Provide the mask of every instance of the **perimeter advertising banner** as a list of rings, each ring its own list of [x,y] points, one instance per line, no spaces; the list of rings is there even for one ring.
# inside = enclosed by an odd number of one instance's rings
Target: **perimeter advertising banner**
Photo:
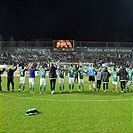
[[[124,48],[122,47],[117,48],[113,47],[115,48],[111,47],[81,47],[76,49],[78,50],[77,51],[85,52],[94,53],[112,53],[127,54],[132,54],[132,49],[127,47]]]

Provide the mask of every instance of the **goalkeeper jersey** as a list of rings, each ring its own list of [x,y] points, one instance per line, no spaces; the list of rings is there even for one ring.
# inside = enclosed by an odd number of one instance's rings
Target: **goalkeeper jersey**
[[[90,76],[95,76],[95,74],[96,70],[93,68],[91,67],[87,69],[87,74]]]

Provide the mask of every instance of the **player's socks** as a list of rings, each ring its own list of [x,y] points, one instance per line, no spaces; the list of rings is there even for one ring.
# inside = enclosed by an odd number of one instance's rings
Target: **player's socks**
[[[32,86],[32,92],[34,92],[34,86]]]
[[[23,92],[25,89],[25,85],[23,85]]]
[[[130,85],[129,90],[130,93],[132,89],[132,85]]]
[[[118,87],[116,87],[116,92],[118,92]]]
[[[89,85],[89,89],[91,90],[91,85]]]
[[[84,89],[84,84],[80,84],[82,85],[82,89]]]
[[[93,84],[94,89],[96,92],[95,84]]]
[[[69,84],[69,89],[71,92],[71,84]]]
[[[127,86],[127,92],[129,92],[129,88],[131,87]]]
[[[42,84],[40,87],[40,92],[42,92]]]
[[[60,88],[60,91],[62,91],[62,86],[58,87]]]
[[[94,89],[95,88],[95,84],[93,84]]]
[[[44,92],[46,92],[46,86],[44,86]]]
[[[30,87],[30,92],[32,92],[32,87]]]
[[[21,84],[20,84],[18,88],[19,88],[18,91],[19,92],[20,92]]]
[[[74,84],[72,84],[72,90],[74,90]]]
[[[63,90],[63,86],[61,86],[61,93]]]
[[[64,84],[63,86],[63,91],[64,89]]]
[[[19,90],[21,87],[21,83],[19,86]]]
[[[112,88],[112,92],[114,92],[114,88]]]
[[[79,83],[78,88],[80,92],[81,85]]]

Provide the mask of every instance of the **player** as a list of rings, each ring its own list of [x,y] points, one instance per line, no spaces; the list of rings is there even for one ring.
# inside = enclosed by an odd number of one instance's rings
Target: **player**
[[[28,67],[29,73],[29,83],[30,93],[34,93],[34,87],[35,83],[34,78],[35,80],[35,71],[37,70],[36,67],[32,66],[34,65],[29,63]],[[39,67],[39,64],[38,65]]]
[[[115,69],[111,72],[112,80],[112,90],[114,93],[114,89],[116,86],[116,91],[118,94],[118,71],[117,73],[116,68],[113,68]]]
[[[81,91],[81,85],[82,87],[83,92],[84,90],[84,79],[83,79],[85,72],[82,68],[82,66],[80,65],[78,70],[76,72],[78,75],[78,84],[79,82],[78,87],[79,91]]]
[[[59,66],[57,70],[58,76],[59,79],[58,79],[60,87],[60,94],[64,89],[64,78],[65,70],[61,64],[60,68]]]
[[[128,92],[132,92],[132,80],[133,74],[132,67],[129,67],[128,72],[127,70],[128,76],[127,89]]]
[[[91,88],[93,84],[93,86],[95,91],[96,91],[95,85],[94,80],[95,82],[95,76],[96,70],[93,68],[92,63],[89,68],[86,70],[88,71],[86,71],[89,77],[89,88],[91,92]]]
[[[23,65],[21,69],[19,69],[20,77],[20,83],[18,88],[18,92],[20,92],[21,86],[23,86],[23,92],[25,92],[25,75],[26,67],[25,69]]]
[[[46,64],[43,64],[45,65],[41,65],[43,66],[38,68],[40,69],[38,69],[40,74],[40,94],[42,94],[42,88],[44,84],[44,90],[43,94],[46,94],[46,70],[47,72]]]
[[[74,73],[75,69],[74,69],[72,64],[71,63],[70,67],[67,68],[68,74],[69,78],[68,76],[69,79],[68,80],[70,93],[72,93],[74,90]]]

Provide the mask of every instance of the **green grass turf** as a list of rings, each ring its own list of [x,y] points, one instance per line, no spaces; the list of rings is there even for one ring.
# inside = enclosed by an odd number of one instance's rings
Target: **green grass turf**
[[[0,92],[0,114],[1,112],[0,119],[0,132],[5,133],[133,133],[133,108],[132,93],[121,93],[119,90],[119,93],[113,92],[111,90],[111,84],[107,93],[103,92],[102,87],[101,88],[101,92],[96,92],[93,90],[90,92],[88,88],[88,84],[87,77],[85,77],[85,92],[79,92],[77,88],[78,88],[78,83],[75,84],[75,90],[71,95],[69,92],[67,81],[68,81],[66,77],[65,84],[65,91],[60,95],[59,90],[58,80],[56,83],[56,90],[54,95],[50,95],[49,80],[47,77],[47,94],[39,94],[39,77],[36,77],[35,93],[30,95],[28,84],[28,76],[26,79],[26,92],[18,92],[19,77],[15,77],[15,92],[7,92],[6,87],[6,81],[7,81],[6,77],[2,77],[3,83],[2,81],[3,92]],[[39,114],[31,116],[25,116],[24,113],[29,109],[34,107],[38,109]]]

